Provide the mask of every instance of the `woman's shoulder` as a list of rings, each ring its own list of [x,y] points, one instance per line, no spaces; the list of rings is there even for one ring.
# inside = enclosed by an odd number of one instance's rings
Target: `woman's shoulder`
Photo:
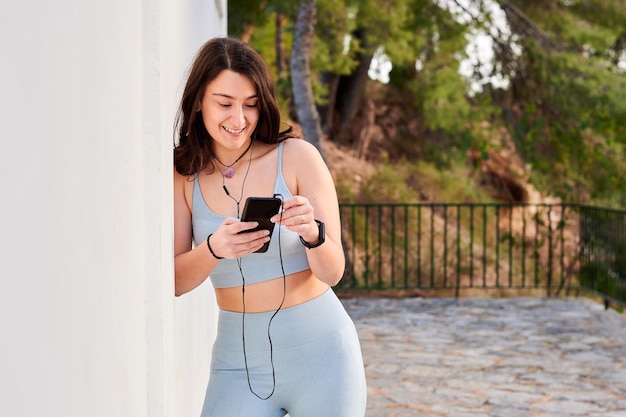
[[[179,192],[183,194],[186,198],[193,195],[193,189],[195,181],[197,174],[191,175],[182,174],[174,168],[173,173],[173,184],[175,193]]]
[[[181,174],[174,166],[173,171],[173,175],[174,183],[183,184],[191,182],[194,182],[195,178],[198,174],[191,175]]]
[[[302,156],[303,154],[308,155],[315,156],[320,155],[319,151],[314,145],[309,142],[305,140],[300,138],[293,137],[283,140],[284,153],[288,156],[297,155]]]
[[[303,139],[295,138],[289,138],[284,141],[283,160],[283,164],[289,170],[304,175],[311,175],[315,176],[322,170],[326,169],[326,165],[321,154],[317,148],[312,144]]]

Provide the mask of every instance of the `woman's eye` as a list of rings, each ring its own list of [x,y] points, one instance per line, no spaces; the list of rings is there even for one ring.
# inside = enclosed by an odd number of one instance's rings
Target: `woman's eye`
[[[258,103],[253,103],[251,104],[246,104],[246,107],[251,108],[256,108],[258,105]]]
[[[227,108],[231,106],[231,104],[225,103],[221,103],[219,104],[221,108],[222,107]]]

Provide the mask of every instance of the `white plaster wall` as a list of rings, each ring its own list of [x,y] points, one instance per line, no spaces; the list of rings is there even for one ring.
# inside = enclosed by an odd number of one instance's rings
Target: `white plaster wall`
[[[199,414],[215,327],[215,310],[210,289],[205,285],[192,294],[175,300],[173,296],[171,177],[172,124],[186,68],[195,50],[210,36],[226,33],[224,0],[2,0],[0,8],[0,416],[108,416],[191,416]]]

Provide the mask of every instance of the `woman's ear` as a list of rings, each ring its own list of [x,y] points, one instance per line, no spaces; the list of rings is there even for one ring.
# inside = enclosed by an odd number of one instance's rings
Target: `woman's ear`
[[[202,109],[202,105],[203,95],[201,95],[197,94],[196,97],[193,108],[196,113],[200,113]]]

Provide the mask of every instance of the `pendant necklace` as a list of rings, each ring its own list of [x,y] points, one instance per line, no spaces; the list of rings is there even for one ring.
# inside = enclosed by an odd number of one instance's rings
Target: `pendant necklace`
[[[250,149],[252,145],[253,141],[253,139],[251,139],[249,144],[248,146],[244,151],[234,162],[229,165],[227,165],[220,161],[217,157],[218,156],[214,156],[214,159],[220,164],[225,167],[224,170],[221,170],[222,175],[227,178],[232,178],[234,175],[235,171],[233,167]]]
[[[222,187],[227,196],[235,202],[237,207],[237,218],[241,217],[240,216],[240,203],[243,197],[245,184],[251,165],[253,145],[254,139],[252,139],[250,143],[242,155],[234,162],[229,167],[219,161],[214,155],[214,157],[218,162],[226,167],[225,171],[220,170],[222,177]],[[225,183],[225,178],[232,178],[234,174],[234,169],[231,167],[240,160],[248,151],[250,149],[250,155],[247,168],[244,177],[242,181],[241,189],[241,193],[238,200],[231,195]],[[231,171],[226,171],[230,168]]]

